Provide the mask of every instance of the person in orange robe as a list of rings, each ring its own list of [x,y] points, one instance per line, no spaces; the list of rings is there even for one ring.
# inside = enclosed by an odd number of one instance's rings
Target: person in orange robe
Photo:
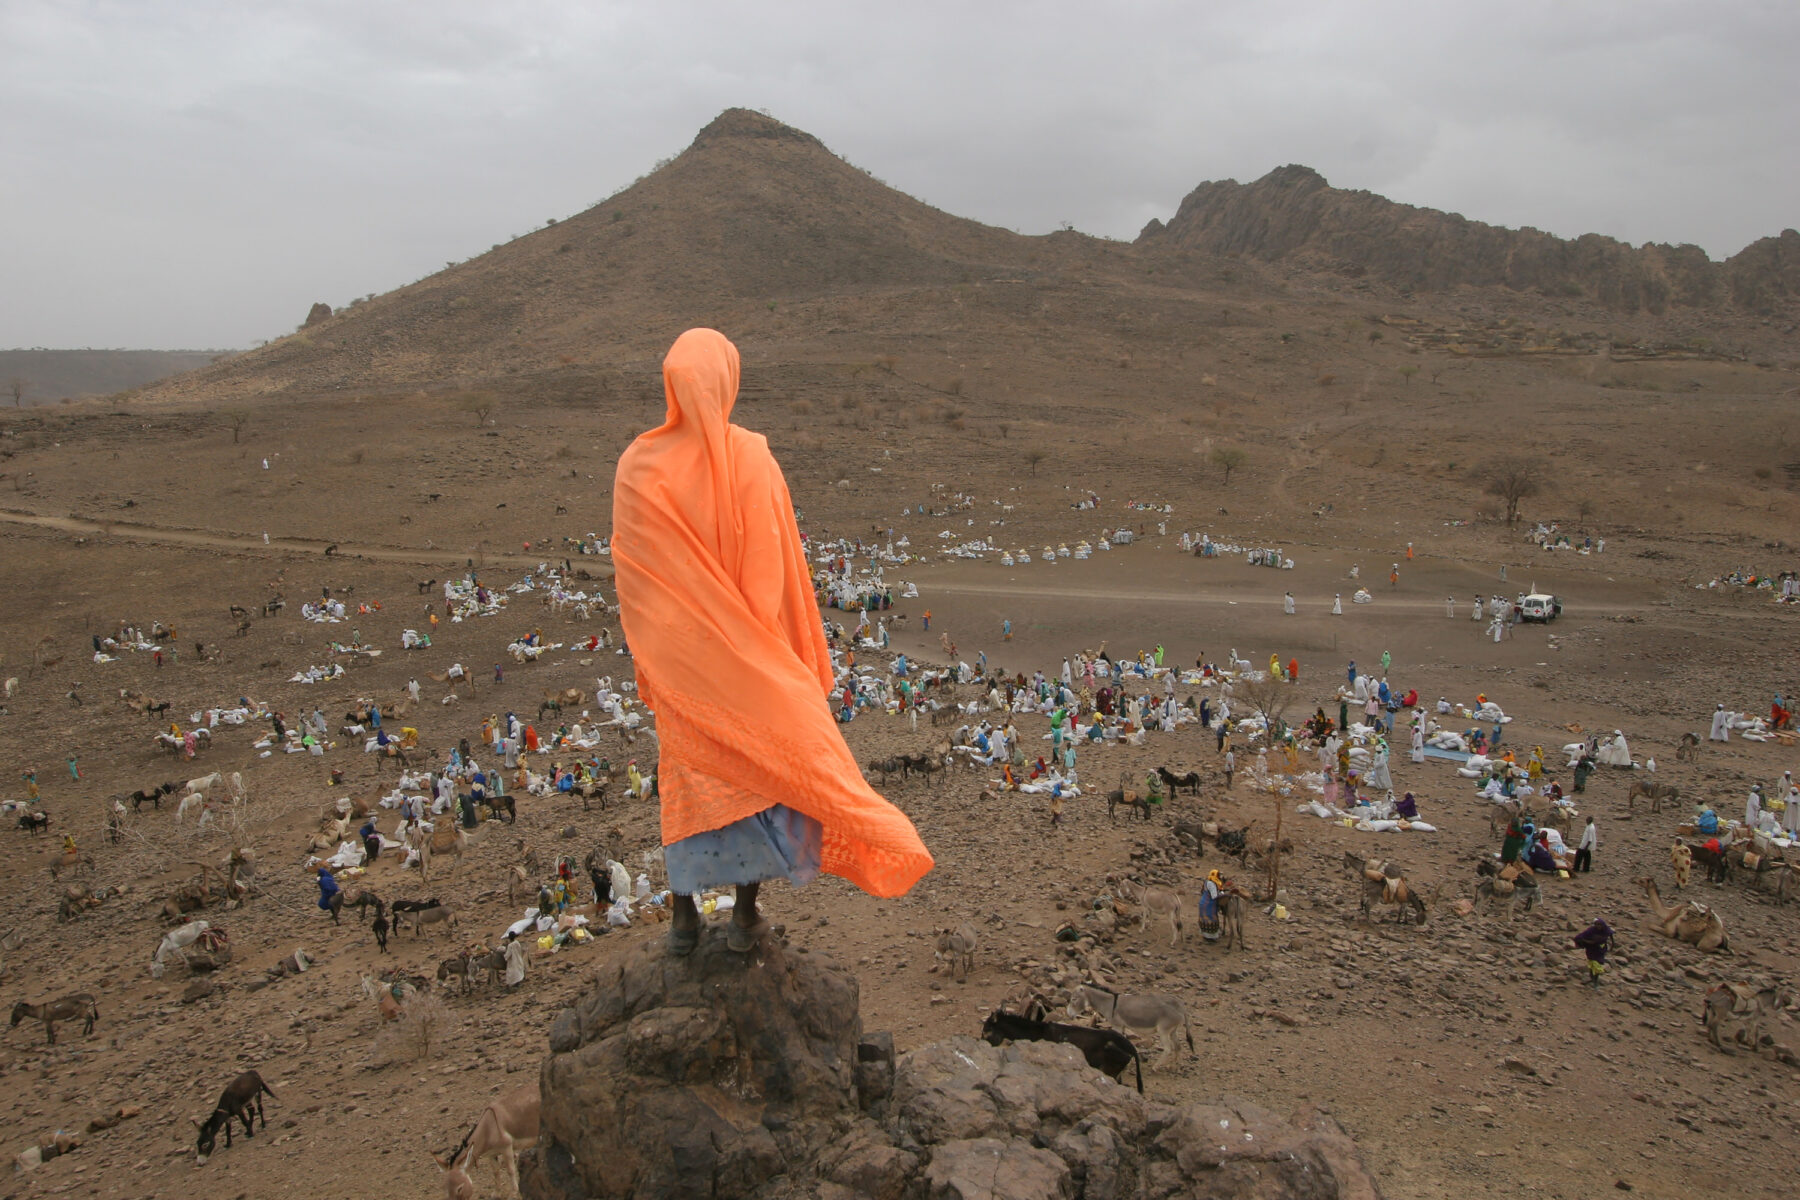
[[[693,895],[704,887],[737,887],[727,941],[732,950],[749,951],[767,927],[756,908],[759,882],[780,876],[802,885],[823,871],[882,898],[903,895],[934,863],[909,819],[866,784],[827,705],[833,670],[787,485],[763,437],[729,423],[740,380],[737,348],[717,331],[695,328],[679,337],[663,362],[667,412],[664,424],[639,436],[620,458],[614,486],[612,547],[621,624],[634,659],[639,695],[656,716],[660,752],[658,783],[665,862],[674,899],[670,947],[679,954],[692,950],[701,930]]]

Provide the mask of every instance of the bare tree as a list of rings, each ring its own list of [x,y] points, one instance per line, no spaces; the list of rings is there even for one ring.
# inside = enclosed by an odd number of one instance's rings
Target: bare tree
[[[1535,461],[1522,456],[1510,455],[1500,457],[1488,463],[1483,472],[1486,494],[1499,498],[1505,505],[1505,519],[1509,526],[1517,522],[1520,502],[1537,494],[1541,487],[1541,474]]]
[[[1222,446],[1213,450],[1210,457],[1213,464],[1223,471],[1225,485],[1229,485],[1231,474],[1237,469],[1243,466],[1247,460],[1247,456],[1241,448]]]
[[[233,444],[239,444],[241,432],[247,422],[248,414],[242,410],[229,410],[220,414],[222,421],[232,430]]]
[[[1596,506],[1592,498],[1584,497],[1577,501],[1577,511],[1578,521],[1584,534],[1587,524],[1596,513]]]
[[[1024,456],[1030,469],[1030,474],[1034,476],[1038,465],[1047,458],[1047,453],[1041,449],[1033,449],[1026,452]]]
[[[21,377],[13,377],[8,383],[7,388],[14,401],[16,407],[22,407],[22,399],[30,385],[29,381]]]
[[[485,426],[496,406],[496,401],[493,393],[479,391],[466,393],[462,399],[462,408],[474,415],[478,426]]]
[[[1419,366],[1409,364],[1398,368],[1398,372],[1402,377],[1409,386],[1414,376],[1419,372]]]
[[[1286,732],[1285,714],[1294,696],[1294,690],[1272,677],[1237,686],[1236,691],[1264,721],[1267,734],[1265,744],[1273,750],[1281,734]],[[1283,815],[1286,805],[1279,788],[1272,788],[1270,793],[1273,810],[1273,827],[1272,848],[1267,856],[1268,866],[1267,900],[1274,902],[1279,891]]]

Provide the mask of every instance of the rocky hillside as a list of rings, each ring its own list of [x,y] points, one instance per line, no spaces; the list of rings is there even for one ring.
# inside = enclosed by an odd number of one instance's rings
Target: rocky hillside
[[[680,330],[713,323],[738,334],[778,329],[796,303],[813,306],[807,337],[885,326],[903,336],[918,311],[937,314],[952,306],[943,291],[985,279],[1022,279],[1067,262],[1075,247],[1097,245],[1091,239],[1029,238],[945,214],[887,186],[831,153],[814,137],[756,113],[734,108],[704,127],[687,150],[637,183],[589,210],[382,296],[306,323],[301,331],[151,396],[312,395],[349,390],[487,385],[504,378],[660,353]],[[922,307],[908,300],[922,291],[933,299]]]
[[[1168,224],[1153,221],[1138,239],[1141,247],[1171,246],[1375,278],[1405,288],[1436,292],[1464,285],[1505,288],[1556,297],[1584,297],[1615,310],[1661,314],[1673,307],[1734,309],[1760,316],[1792,311],[1800,300],[1800,234],[1791,229],[1762,239],[1722,263],[1713,263],[1699,246],[1650,243],[1639,248],[1593,233],[1569,241],[1531,228],[1509,229],[1466,219],[1460,215],[1396,203],[1370,192],[1336,189],[1311,168],[1289,164],[1247,185],[1231,180],[1203,183],[1186,197]]]
[[[1442,338],[1417,340],[1420,351],[1450,340],[1491,342],[1500,323],[1560,347],[1595,345],[1599,329],[1634,349],[1671,343],[1776,362],[1789,356],[1785,329],[1756,312],[1786,308],[1800,295],[1800,236],[1790,232],[1716,265],[1695,247],[1630,247],[1598,236],[1567,242],[1533,231],[1510,231],[1331,187],[1307,168],[1287,167],[1246,188],[1232,182],[1202,185],[1166,227],[1154,224],[1134,245],[1064,231],[1031,237],[952,216],[889,187],[803,132],[760,114],[734,108],[704,127],[688,149],[601,204],[394,291],[336,312],[316,305],[299,330],[250,353],[143,390],[142,400],[241,406],[263,399],[390,397],[480,390],[515,399],[578,404],[655,392],[656,361],[679,331],[700,324],[724,329],[746,353],[746,391],[836,405],[870,367],[891,382],[898,362],[916,401],[995,402],[998,411],[1067,398],[1192,394],[1196,362],[1275,361],[1265,350],[1223,345],[1238,337],[1283,336],[1356,314],[1374,321],[1401,310],[1415,326],[1442,327]],[[1365,370],[1348,349],[1295,373],[1289,387]],[[1486,289],[1451,312],[1432,313],[1429,290],[1470,284]],[[1237,388],[1247,398],[1280,390],[1261,380]]]

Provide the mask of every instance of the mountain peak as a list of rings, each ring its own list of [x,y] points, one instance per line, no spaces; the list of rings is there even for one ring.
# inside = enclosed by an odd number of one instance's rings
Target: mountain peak
[[[823,148],[823,144],[810,134],[779,121],[766,113],[738,107],[725,110],[697,133],[693,144],[697,146],[737,139],[758,139],[796,142]]]

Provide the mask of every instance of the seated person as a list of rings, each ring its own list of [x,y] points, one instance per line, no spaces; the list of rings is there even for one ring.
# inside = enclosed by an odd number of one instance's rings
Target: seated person
[[[1558,865],[1548,845],[1546,838],[1541,834],[1532,842],[1526,858],[1527,863],[1535,872],[1546,873],[1553,873],[1558,869]]]
[[[1397,803],[1396,812],[1400,818],[1408,820],[1416,820],[1418,816],[1417,804],[1414,795],[1410,791],[1405,793]]]

